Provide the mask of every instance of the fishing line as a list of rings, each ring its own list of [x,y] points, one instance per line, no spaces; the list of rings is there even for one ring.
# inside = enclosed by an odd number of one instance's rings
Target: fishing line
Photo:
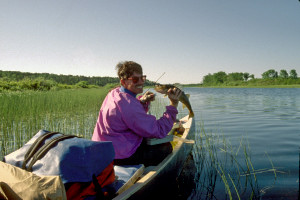
[[[166,73],[164,71],[163,74],[154,82],[154,86],[160,78]],[[144,93],[144,94],[149,91],[150,88],[148,88]]]

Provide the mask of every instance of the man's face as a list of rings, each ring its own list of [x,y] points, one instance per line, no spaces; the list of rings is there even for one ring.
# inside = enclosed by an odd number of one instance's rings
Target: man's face
[[[143,91],[143,87],[145,82],[146,76],[144,76],[141,74],[134,72],[132,76],[131,76],[127,79],[125,79],[123,83],[124,88],[125,88],[136,94],[142,93]]]

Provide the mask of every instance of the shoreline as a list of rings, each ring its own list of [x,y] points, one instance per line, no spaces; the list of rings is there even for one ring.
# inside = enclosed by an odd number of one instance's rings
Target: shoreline
[[[256,86],[252,85],[242,86],[208,86],[196,85],[186,84],[181,85],[184,87],[190,87],[207,88],[300,88],[300,85],[264,85]]]

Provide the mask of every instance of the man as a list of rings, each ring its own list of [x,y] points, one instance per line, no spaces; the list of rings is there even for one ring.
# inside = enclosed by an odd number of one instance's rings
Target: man
[[[143,74],[142,68],[139,64],[132,61],[120,62],[116,67],[120,81],[121,87],[118,87],[109,92],[102,104],[92,138],[95,141],[112,141],[115,151],[115,164],[118,165],[134,164],[155,165],[162,161],[166,155],[172,151],[171,143],[167,143],[159,145],[147,146],[143,140],[143,138],[161,138],[165,137],[172,127],[176,119],[178,102],[178,100],[182,92],[177,88],[170,89],[167,94],[170,100],[170,105],[166,106],[166,110],[161,118],[157,120],[155,116],[147,114],[150,102],[155,99],[155,94],[148,92],[140,98],[136,98],[136,95],[143,92],[143,88],[146,78]]]

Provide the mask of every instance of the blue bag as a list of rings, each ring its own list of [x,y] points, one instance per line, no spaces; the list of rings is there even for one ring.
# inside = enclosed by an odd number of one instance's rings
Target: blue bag
[[[58,175],[61,177],[63,184],[74,182],[88,182],[92,181],[92,176],[100,174],[114,159],[115,154],[112,142],[98,142],[59,133],[51,133],[41,129],[37,134],[22,147],[19,149],[4,157],[5,162],[32,172],[38,175]],[[43,148],[40,146],[47,147],[45,151],[38,151]]]

